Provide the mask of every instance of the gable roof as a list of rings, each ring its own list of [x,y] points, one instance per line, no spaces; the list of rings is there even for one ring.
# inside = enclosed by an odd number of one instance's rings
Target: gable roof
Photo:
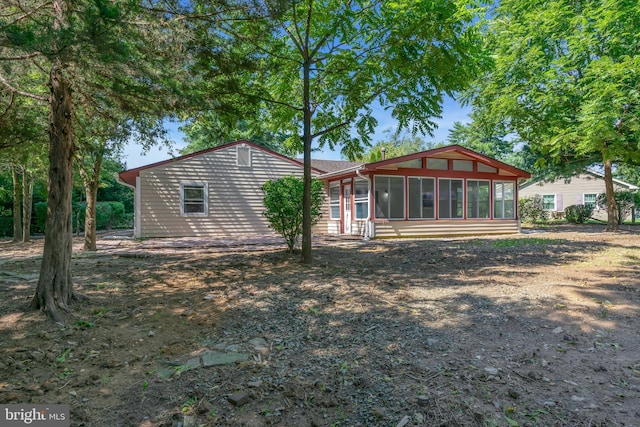
[[[427,157],[432,158],[470,160],[475,160],[502,171],[506,174],[520,178],[530,178],[530,173],[459,145],[449,145],[398,157],[391,158],[375,162],[368,163],[344,162],[352,164],[341,170],[328,171],[324,174],[319,176],[320,179],[334,178],[339,176],[351,174],[357,171],[366,172],[371,172],[379,170],[392,169],[396,164]]]
[[[356,162],[337,160],[319,160],[311,159],[311,165],[312,167],[325,173],[329,173],[343,170],[351,168],[358,166],[361,166],[365,163],[361,162]]]
[[[124,171],[118,174],[119,180],[123,183],[130,186],[135,187],[136,179],[139,175],[141,171],[181,161],[213,152],[229,148],[234,146],[243,144],[255,149],[262,151],[271,155],[298,165],[302,168],[303,164],[302,162],[285,156],[276,152],[246,140],[239,140],[233,142],[173,158],[132,169]],[[322,173],[325,171],[315,168],[312,164],[312,168],[317,173]]]
[[[590,175],[596,178],[604,180],[604,175],[598,172],[591,170],[587,169],[578,172],[573,175],[574,177],[581,174],[585,174]],[[640,187],[615,178],[613,178],[613,182],[621,186],[626,187],[630,191],[637,191]],[[545,178],[529,181],[521,185],[520,188],[523,189],[545,181]],[[549,182],[555,182],[561,179],[569,179],[572,177],[566,178],[561,177]]]

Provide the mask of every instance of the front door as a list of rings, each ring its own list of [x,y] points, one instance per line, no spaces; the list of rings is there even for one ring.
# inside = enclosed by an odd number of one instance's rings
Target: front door
[[[343,234],[351,234],[351,222],[352,218],[351,213],[351,186],[352,185],[348,184],[343,186]]]

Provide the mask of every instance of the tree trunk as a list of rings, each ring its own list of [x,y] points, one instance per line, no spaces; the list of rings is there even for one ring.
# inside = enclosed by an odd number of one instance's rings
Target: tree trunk
[[[32,209],[33,187],[34,177],[25,167],[23,175],[22,200],[23,219],[22,222],[22,242],[30,242],[30,232]]]
[[[20,175],[17,166],[12,166],[11,171],[12,171],[13,191],[13,242],[18,242],[22,240],[22,217],[20,181]]]
[[[311,126],[311,119],[312,113],[310,99],[310,68],[311,66],[307,51],[306,53],[303,65],[303,165],[303,214],[302,237],[302,263],[307,264],[312,264],[311,205]]]
[[[613,182],[612,171],[612,165],[610,160],[604,160],[604,176],[607,205],[607,216],[608,220],[607,224],[606,231],[613,232],[618,231],[619,227],[618,215]]]
[[[85,224],[85,230],[84,249],[90,251],[97,251],[96,239],[96,228],[97,224],[96,217],[96,211],[97,195],[99,184],[99,170],[102,157],[98,157],[93,169],[93,176],[88,176],[85,172],[83,175],[83,179],[85,187],[86,197]]]
[[[53,321],[64,322],[60,310],[69,312],[69,305],[74,297],[71,276],[72,234],[72,217],[71,204],[74,148],[73,141],[72,110],[72,94],[70,83],[64,75],[61,65],[57,63],[52,66],[50,73],[49,123],[50,127],[49,158],[47,211],[44,247],[39,279],[36,291],[31,303],[31,308],[43,310]]]

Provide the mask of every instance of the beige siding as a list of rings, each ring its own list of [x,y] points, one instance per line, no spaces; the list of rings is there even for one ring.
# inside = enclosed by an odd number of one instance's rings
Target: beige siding
[[[516,220],[462,220],[457,221],[435,220],[433,221],[375,221],[375,238],[422,237],[458,236],[475,235],[502,234],[519,233],[519,222]]]
[[[557,211],[563,212],[565,208],[571,205],[583,204],[584,194],[605,193],[605,184],[603,179],[589,174],[582,174],[572,178],[568,183],[564,179],[560,179],[554,182],[546,182],[534,184],[526,187],[519,190],[519,198],[531,197],[535,195],[556,195],[556,204],[559,205],[558,199],[562,200],[561,206],[557,206]],[[606,210],[602,209],[594,211],[594,217],[601,219],[606,218]],[[614,187],[616,191],[628,191],[626,187],[621,186],[614,182]]]
[[[145,170],[140,171],[140,237],[175,237],[208,236],[222,237],[240,235],[273,234],[262,214],[263,210],[261,185],[266,181],[288,175],[302,176],[302,168],[294,163],[251,147],[252,167],[240,167],[236,165],[236,145],[225,149],[218,150]],[[208,216],[181,216],[180,201],[180,182],[206,182],[208,186]]]

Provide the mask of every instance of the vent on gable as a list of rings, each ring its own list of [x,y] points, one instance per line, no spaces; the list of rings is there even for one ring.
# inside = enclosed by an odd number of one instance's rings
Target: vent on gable
[[[249,146],[243,145],[238,145],[237,148],[237,165],[243,167],[251,167],[251,151]]]

